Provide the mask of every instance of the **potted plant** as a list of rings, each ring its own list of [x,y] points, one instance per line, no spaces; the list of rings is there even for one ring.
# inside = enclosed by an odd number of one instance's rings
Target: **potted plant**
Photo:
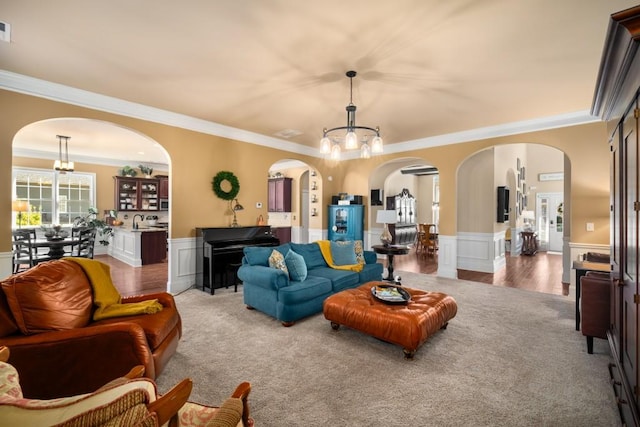
[[[73,226],[76,227],[88,227],[95,228],[99,233],[101,240],[98,242],[104,246],[110,245],[108,239],[113,233],[113,228],[104,221],[98,218],[98,210],[93,207],[89,207],[87,215],[79,216],[74,219]]]
[[[137,174],[138,173],[134,169],[129,166],[124,166],[120,171],[121,176],[135,177]]]
[[[153,172],[153,168],[151,167],[140,164],[139,167],[139,168],[143,175],[144,174],[146,178],[151,178]]]

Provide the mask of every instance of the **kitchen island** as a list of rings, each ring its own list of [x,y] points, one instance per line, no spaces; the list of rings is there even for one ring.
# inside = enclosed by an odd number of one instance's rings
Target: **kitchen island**
[[[108,248],[108,254],[113,257],[133,267],[163,262],[166,258],[166,252],[167,232],[165,228],[145,227],[134,229],[130,227],[113,227],[113,234],[111,238],[111,243]]]

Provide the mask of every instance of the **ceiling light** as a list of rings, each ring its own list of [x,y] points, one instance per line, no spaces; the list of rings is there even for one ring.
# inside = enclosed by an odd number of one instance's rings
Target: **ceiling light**
[[[353,103],[353,78],[357,75],[356,71],[349,71],[345,74],[350,80],[350,101],[346,108],[347,114],[347,125],[328,129],[323,129],[323,136],[320,142],[320,151],[324,154],[330,154],[331,158],[339,161],[341,150],[340,144],[344,141],[346,151],[360,148],[362,158],[369,158],[372,153],[378,154],[383,152],[383,142],[378,127],[374,128],[356,125],[355,120],[356,107]]]
[[[61,173],[72,172],[74,169],[74,162],[69,162],[68,149],[68,141],[70,138],[69,136],[57,135],[59,142],[59,159],[54,162],[54,169]],[[62,152],[62,142],[63,138],[65,143],[64,158]]]

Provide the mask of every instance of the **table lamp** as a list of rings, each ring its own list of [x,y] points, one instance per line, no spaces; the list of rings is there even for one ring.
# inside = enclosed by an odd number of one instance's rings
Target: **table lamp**
[[[232,206],[233,217],[233,221],[231,225],[231,227],[239,227],[239,224],[238,224],[236,215],[238,211],[244,210],[244,207],[240,204],[239,203],[237,197],[235,200],[235,205]],[[231,206],[231,201],[230,204]]]
[[[531,210],[524,210],[521,215],[525,223],[525,229],[529,231],[533,229],[532,223],[535,219],[535,215],[533,211]]]
[[[383,245],[387,246],[391,243],[393,238],[388,228],[388,224],[395,224],[397,221],[397,215],[395,210],[379,210],[377,213],[376,222],[379,223],[384,224],[383,231],[380,237],[380,239]]]
[[[16,200],[12,201],[12,211],[17,212],[18,212],[18,216],[17,216],[19,227],[20,228],[21,228],[22,218],[22,213],[28,210],[29,206],[27,201],[25,200]]]

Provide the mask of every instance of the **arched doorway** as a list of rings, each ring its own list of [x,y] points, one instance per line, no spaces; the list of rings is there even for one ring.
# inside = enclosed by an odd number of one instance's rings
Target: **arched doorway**
[[[569,166],[569,160],[563,152],[555,148],[535,143],[520,143],[495,146],[476,152],[459,165],[457,176],[457,218],[458,272],[462,270],[494,274],[505,268],[506,256],[517,257],[522,255],[522,233],[534,232],[538,251],[547,251],[556,239],[560,242],[551,248],[557,253],[565,253],[569,240],[569,229],[565,223],[557,227],[555,212],[551,212],[548,201],[542,207],[539,195],[552,196],[566,207],[570,198],[570,174],[564,172]],[[561,282],[568,283],[570,268],[562,259],[563,271]]]
[[[268,206],[265,220],[267,224],[271,226],[274,233],[282,241],[292,241],[298,243],[305,243],[323,239],[322,229],[323,205],[322,177],[317,169],[302,161],[291,159],[282,159],[272,165],[269,169],[269,181],[284,179],[290,180],[290,209],[282,211],[269,211]]]
[[[170,161],[168,153],[159,143],[136,131],[110,122],[74,117],[63,117],[34,122],[20,129],[15,135],[13,141],[13,167],[31,171],[54,174],[53,163],[62,155],[57,134],[69,137],[64,155],[74,162],[74,173],[94,176],[93,191],[78,197],[83,207],[89,205],[96,208],[100,217],[113,210],[118,212],[118,218],[124,221],[123,227],[131,226],[134,214],[142,214],[145,219],[151,223],[165,225],[168,230],[170,222],[170,206],[158,199],[141,204],[139,212],[129,209],[121,210],[121,204],[116,202],[114,177],[121,174],[126,165],[137,171],[141,167],[152,169],[153,177],[151,181],[163,179],[168,202]],[[47,220],[57,222],[65,210],[73,211],[70,198],[77,197],[70,194],[48,194],[44,192],[39,206],[56,204],[49,211],[57,213],[55,218],[51,217]],[[96,245],[95,255],[106,255],[111,247]],[[168,262],[162,264],[166,278]],[[139,176],[143,176],[142,171],[138,171]],[[76,191],[69,187],[68,191]]]

